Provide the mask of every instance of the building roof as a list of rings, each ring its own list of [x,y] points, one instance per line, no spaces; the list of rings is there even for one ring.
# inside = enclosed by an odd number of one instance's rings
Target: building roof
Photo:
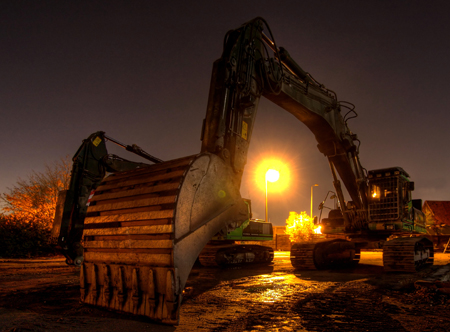
[[[450,201],[425,201],[423,206],[423,210],[429,209],[428,210],[432,213],[431,214],[436,221],[436,224],[445,224],[450,225]]]

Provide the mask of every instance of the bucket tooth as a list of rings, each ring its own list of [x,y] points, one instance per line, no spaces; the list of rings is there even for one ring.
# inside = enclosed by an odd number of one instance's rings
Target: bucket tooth
[[[111,296],[111,292],[110,287],[111,289],[110,281],[111,273],[110,275],[110,270],[109,266],[105,265],[102,265],[103,275],[103,303],[102,305],[107,307],[109,304],[109,303]]]
[[[178,324],[182,292],[192,267],[204,246],[216,233],[230,225],[238,226],[247,219],[248,210],[239,193],[240,176],[235,174],[231,167],[216,155],[204,153],[199,155],[182,158],[129,171],[115,173],[105,178],[97,188],[90,202],[86,217],[83,235],[84,257],[83,268],[85,281],[81,283],[82,301],[88,303],[144,316],[166,324]],[[97,300],[98,289],[103,291],[102,300]],[[107,289],[111,289],[109,296]]]
[[[163,315],[163,311],[164,295],[162,294],[158,294],[158,305],[156,309],[155,316],[154,315],[155,320],[159,321],[163,321],[165,317]]]
[[[97,278],[97,268],[95,264],[92,265],[91,274],[91,297],[92,297],[91,302],[92,304],[96,304],[97,299],[98,295]]]
[[[86,295],[86,282],[85,278],[86,268],[84,264],[81,266],[80,277],[80,299],[83,303],[85,301]]]
[[[132,274],[132,293],[131,295],[133,307],[133,313],[136,314],[138,313],[138,309],[140,300],[140,295],[138,275],[138,269],[134,267]]]
[[[150,268],[148,275],[148,280],[147,284],[148,286],[148,290],[147,294],[144,295],[144,298],[146,298],[145,305],[145,311],[144,315],[150,317],[154,317],[155,311],[155,310],[157,303],[155,293],[155,285],[154,274],[152,270]]]
[[[176,318],[177,305],[178,305],[176,291],[174,278],[173,271],[169,270],[168,272],[167,270],[166,281],[166,293],[163,310],[163,317],[169,317],[173,319]]]
[[[126,295],[124,291],[123,276],[123,271],[121,266],[119,266],[117,272],[116,284],[117,290],[117,309],[122,309],[125,301],[125,297]]]

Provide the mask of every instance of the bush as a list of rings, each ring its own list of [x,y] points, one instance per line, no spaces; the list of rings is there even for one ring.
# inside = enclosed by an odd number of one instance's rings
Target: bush
[[[60,190],[67,189],[70,177],[70,160],[67,158],[59,161],[50,166],[47,165],[44,172],[32,172],[25,180],[19,179],[13,188],[8,188],[8,193],[0,194],[0,201],[4,205],[1,209],[3,214],[0,213],[0,257],[30,257],[51,254],[55,252],[52,247],[51,229],[55,212],[57,196]]]
[[[314,220],[304,212],[298,213],[291,211],[289,217],[286,221],[287,226],[286,227],[286,234],[288,234],[291,242],[307,241],[312,239],[315,232],[316,227],[314,224]]]
[[[52,244],[51,231],[48,224],[36,219],[28,221],[11,216],[2,215],[0,218],[0,257],[5,258],[27,258],[37,256],[46,256],[55,254],[56,252]]]

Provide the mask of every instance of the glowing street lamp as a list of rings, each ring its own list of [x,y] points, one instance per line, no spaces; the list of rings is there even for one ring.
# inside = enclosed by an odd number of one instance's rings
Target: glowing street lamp
[[[268,194],[267,185],[267,181],[272,182],[276,182],[279,178],[279,172],[276,170],[272,169],[268,169],[265,175],[265,221],[268,222],[268,199],[267,201]]]
[[[312,219],[314,218],[313,215],[313,188],[319,185],[317,184],[315,184],[311,186],[311,215],[310,215]]]

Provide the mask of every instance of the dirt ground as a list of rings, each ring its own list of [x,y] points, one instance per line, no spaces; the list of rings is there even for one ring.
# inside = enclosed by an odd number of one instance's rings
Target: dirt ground
[[[0,260],[0,331],[132,331],[262,331],[450,331],[450,296],[437,286],[429,288],[414,288],[414,282],[431,274],[440,267],[450,263],[450,254],[436,254],[436,261],[434,266],[416,274],[383,274],[380,252],[363,252],[360,264],[356,268],[330,271],[295,271],[290,264],[288,252],[277,252],[273,265],[266,266],[226,269],[209,269],[198,266],[193,269],[186,286],[181,312],[180,325],[174,327],[155,324],[145,318],[109,311],[79,303],[79,269],[66,266],[63,258],[23,260]]]

